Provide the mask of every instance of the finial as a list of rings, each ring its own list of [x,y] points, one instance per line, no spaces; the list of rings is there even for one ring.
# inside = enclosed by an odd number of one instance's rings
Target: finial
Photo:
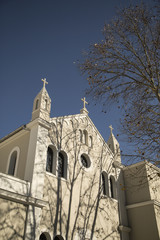
[[[82,99],[81,99],[83,102],[84,103],[84,107],[82,108],[86,109],[85,104],[87,104],[89,103],[85,101],[85,97]]]
[[[112,135],[113,128],[111,124],[109,127],[111,129],[111,133]]]
[[[45,88],[45,84],[49,84],[48,83],[46,80],[46,78],[40,80],[44,81],[43,82],[43,88]]]

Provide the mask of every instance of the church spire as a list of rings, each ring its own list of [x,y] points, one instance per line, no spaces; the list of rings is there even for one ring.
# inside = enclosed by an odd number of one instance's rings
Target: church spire
[[[118,142],[113,133],[113,129],[112,125],[109,126],[110,130],[110,136],[107,143],[109,147],[113,153],[113,154],[117,156],[117,160],[121,162],[120,151],[120,147]]]
[[[41,90],[38,94],[34,100],[33,107],[32,116],[32,120],[36,119],[37,118],[41,118],[47,121],[49,121],[50,117],[51,104],[51,100],[46,89],[45,85],[49,83],[45,80],[47,79],[45,78],[40,80],[44,81],[43,82],[43,86]]]

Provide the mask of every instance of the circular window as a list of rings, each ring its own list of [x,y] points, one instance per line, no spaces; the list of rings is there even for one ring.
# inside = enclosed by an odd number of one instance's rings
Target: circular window
[[[82,154],[81,157],[81,161],[82,165],[86,168],[89,168],[91,164],[91,162],[89,158],[86,154]]]

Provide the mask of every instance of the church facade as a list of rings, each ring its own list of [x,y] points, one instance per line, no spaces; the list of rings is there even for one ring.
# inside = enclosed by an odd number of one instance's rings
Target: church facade
[[[28,124],[22,126],[0,140],[0,239],[27,240],[100,240],[156,240],[160,239],[160,169],[145,161],[125,167],[121,162],[120,149],[119,144],[114,135],[111,128],[110,137],[106,143],[88,115],[88,112],[85,106],[86,102],[84,97],[84,105],[79,114],[52,118],[50,117],[51,101],[45,86],[47,80],[43,79],[43,88],[36,97],[33,104],[32,119]]]

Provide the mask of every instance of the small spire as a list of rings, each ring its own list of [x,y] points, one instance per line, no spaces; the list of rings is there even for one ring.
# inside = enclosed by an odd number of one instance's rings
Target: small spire
[[[44,81],[43,82],[43,88],[45,88],[45,84],[49,84],[48,83],[46,80],[46,78],[40,80]]]
[[[109,127],[111,131],[111,135],[114,128],[113,128],[111,124]]]

